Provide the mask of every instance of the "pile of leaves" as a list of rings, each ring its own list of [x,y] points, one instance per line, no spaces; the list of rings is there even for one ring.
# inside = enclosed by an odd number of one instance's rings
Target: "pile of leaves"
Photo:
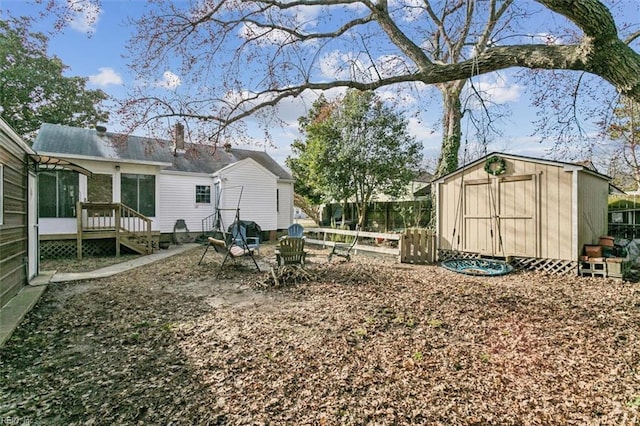
[[[313,251],[305,271],[314,278],[283,286],[257,285],[269,279],[271,254],[260,252],[261,274],[251,264],[226,265],[220,279],[214,279],[221,259],[212,256],[199,266],[200,249],[109,278],[51,286],[0,353],[0,416],[57,424],[494,424],[632,424],[640,422],[640,285],[604,279],[557,276],[522,272],[490,278],[462,276],[435,266],[401,265],[389,260],[357,256],[350,262],[326,262],[326,252]]]

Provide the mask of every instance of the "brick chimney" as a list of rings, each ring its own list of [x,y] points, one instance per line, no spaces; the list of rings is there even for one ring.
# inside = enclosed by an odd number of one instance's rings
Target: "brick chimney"
[[[184,125],[181,123],[175,123],[175,137],[174,141],[175,145],[175,150],[174,155],[184,154],[185,150],[184,133]]]

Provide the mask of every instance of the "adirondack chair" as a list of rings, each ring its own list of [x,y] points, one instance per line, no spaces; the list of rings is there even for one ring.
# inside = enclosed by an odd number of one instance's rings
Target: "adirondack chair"
[[[298,237],[302,238],[304,234],[304,228],[301,224],[294,223],[288,227],[288,236],[293,237]]]
[[[328,261],[331,261],[333,256],[344,257],[346,261],[350,261],[350,256],[351,252],[354,248],[357,242],[359,233],[359,226],[356,225],[356,234],[353,239],[352,243],[340,243],[336,242],[333,246],[331,251],[328,256]]]
[[[288,237],[306,238],[304,236],[304,228],[301,224],[294,223],[287,228],[287,235],[282,235],[284,236],[279,237],[279,240],[282,240]]]
[[[304,250],[304,246],[305,240],[300,237],[286,237],[279,241],[279,245],[275,253],[278,266],[291,265],[297,265],[304,266],[306,257],[306,253]]]

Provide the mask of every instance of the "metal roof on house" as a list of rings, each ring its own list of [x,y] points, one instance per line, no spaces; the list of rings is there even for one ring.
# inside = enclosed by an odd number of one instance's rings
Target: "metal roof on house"
[[[163,170],[169,170],[194,173],[214,173],[225,167],[247,158],[251,158],[272,173],[282,179],[292,179],[291,175],[271,157],[266,152],[260,151],[233,148],[227,152],[224,148],[217,148],[212,145],[185,143],[184,154],[175,155],[175,145],[173,141],[107,132],[99,132],[94,129],[79,128],[61,125],[45,123],[41,126],[32,148],[38,152],[56,153],[61,156],[66,155],[93,157],[116,161],[168,163],[172,164]]]

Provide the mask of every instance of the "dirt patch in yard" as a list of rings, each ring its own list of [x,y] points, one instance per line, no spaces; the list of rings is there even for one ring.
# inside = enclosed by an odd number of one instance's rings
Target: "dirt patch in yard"
[[[636,284],[593,278],[563,277],[520,272],[501,277],[483,278],[459,275],[435,266],[400,265],[386,259],[357,256],[350,262],[326,262],[327,251],[310,249],[308,271],[314,279],[265,289],[274,248],[266,246],[258,256],[263,273],[244,260],[227,266],[219,280],[214,277],[222,256],[210,253],[199,267],[201,248],[106,279],[52,285],[0,353],[0,418],[18,418],[48,424],[489,424],[634,424],[640,420],[640,287]]]
[[[84,257],[81,261],[74,258],[54,259],[45,259],[41,261],[40,268],[41,271],[55,271],[68,273],[83,272],[91,271],[135,259],[141,257],[141,255],[135,254],[123,254],[118,257],[114,256],[96,257]]]

